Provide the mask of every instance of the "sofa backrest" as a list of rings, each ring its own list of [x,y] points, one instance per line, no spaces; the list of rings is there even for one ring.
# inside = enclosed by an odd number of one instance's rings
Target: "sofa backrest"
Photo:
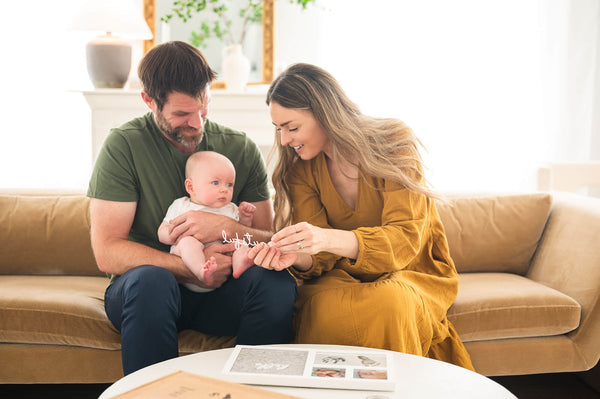
[[[93,254],[90,241],[89,199],[83,195],[24,195],[0,194],[0,274],[89,275],[105,276],[97,267]]]
[[[552,203],[551,195],[544,193],[513,195],[449,196],[446,203],[438,202],[437,208],[444,225],[451,255],[459,272],[508,272],[523,275],[527,272],[545,227]]]
[[[39,274],[106,275],[97,269],[90,242],[89,199],[82,194],[17,195],[0,193],[0,274]],[[437,208],[445,228],[451,255],[459,272],[473,272],[490,271],[526,274],[548,218],[552,200],[548,193],[518,195],[449,196],[446,203],[438,202]]]

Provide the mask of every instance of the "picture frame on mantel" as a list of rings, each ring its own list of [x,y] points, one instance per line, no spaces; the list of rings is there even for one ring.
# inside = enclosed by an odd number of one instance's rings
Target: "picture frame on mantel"
[[[251,82],[248,84],[268,84],[272,82],[274,73],[274,0],[263,0],[262,33],[262,80],[257,82]],[[156,29],[156,0],[143,0],[144,16],[153,34],[153,38],[149,40],[144,40],[144,54],[155,45]],[[224,82],[215,82],[211,88],[225,88]]]

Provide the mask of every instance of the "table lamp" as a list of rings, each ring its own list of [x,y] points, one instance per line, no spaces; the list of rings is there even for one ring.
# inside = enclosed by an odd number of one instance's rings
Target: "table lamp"
[[[74,14],[71,24],[71,29],[75,30],[96,31],[100,35],[89,42],[86,46],[87,67],[89,76],[95,88],[123,88],[127,82],[131,68],[132,54],[132,44],[123,38],[134,39],[151,39],[153,35],[144,18],[140,9],[136,8],[132,0],[85,0]]]

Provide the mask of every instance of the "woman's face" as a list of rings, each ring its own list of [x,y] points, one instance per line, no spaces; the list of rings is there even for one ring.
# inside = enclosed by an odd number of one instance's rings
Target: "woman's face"
[[[324,129],[315,118],[310,110],[296,109],[286,108],[275,102],[271,102],[270,107],[270,113],[272,121],[281,137],[281,145],[293,148],[300,158],[304,160],[308,160],[313,158],[321,152],[325,152],[329,156],[330,143]]]

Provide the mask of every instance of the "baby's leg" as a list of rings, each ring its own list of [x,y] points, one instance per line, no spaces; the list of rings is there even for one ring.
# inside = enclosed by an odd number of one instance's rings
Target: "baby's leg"
[[[214,273],[217,268],[217,265],[214,257],[212,257],[207,261],[204,254],[204,245],[192,236],[188,236],[181,239],[178,244],[173,247],[172,253],[181,257],[184,263],[194,274],[197,278],[203,281],[208,285],[214,284]]]
[[[248,245],[243,245],[234,251],[232,257],[232,266],[233,272],[232,274],[234,278],[240,278],[241,274],[253,265],[255,263],[250,259],[246,255],[249,249]]]

